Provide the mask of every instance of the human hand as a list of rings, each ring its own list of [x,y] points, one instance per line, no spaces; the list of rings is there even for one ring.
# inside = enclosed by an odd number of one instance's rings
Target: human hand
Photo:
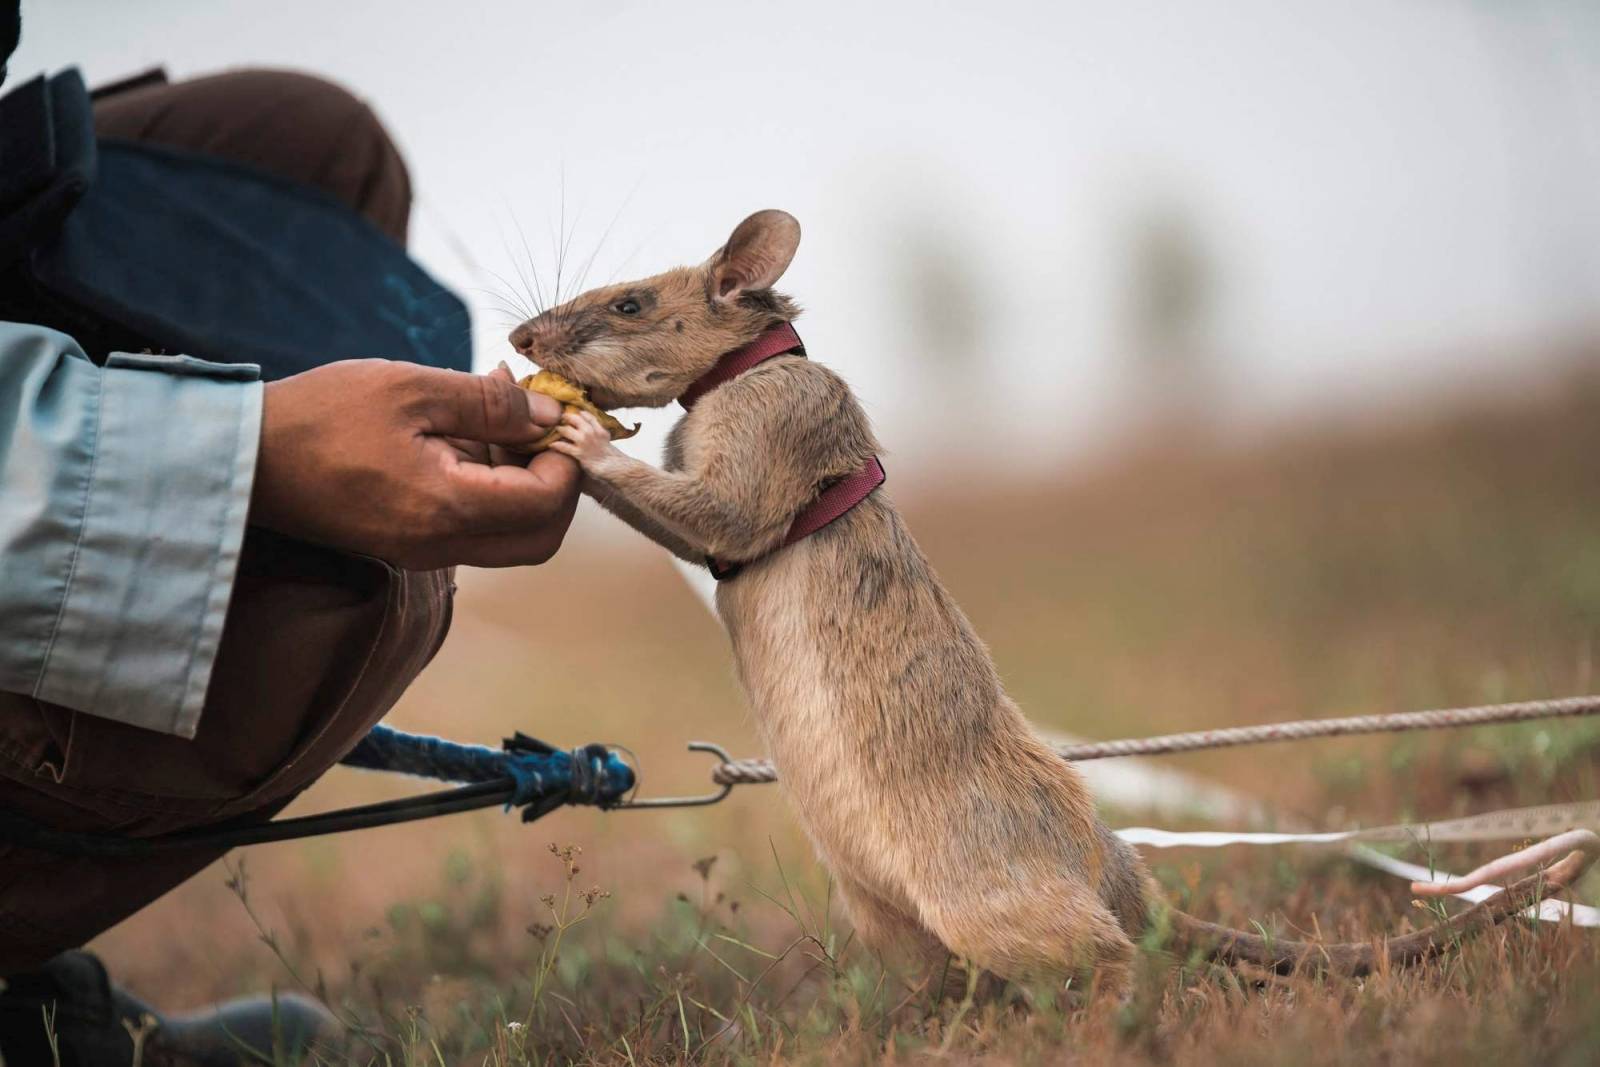
[[[456,565],[501,566],[543,563],[558,550],[576,505],[580,470],[570,458],[548,451],[528,460],[518,455],[561,419],[561,406],[550,398],[518,389],[506,371],[482,376],[381,360],[335,362],[265,386],[261,439],[249,521],[288,535],[378,557],[410,570]]]

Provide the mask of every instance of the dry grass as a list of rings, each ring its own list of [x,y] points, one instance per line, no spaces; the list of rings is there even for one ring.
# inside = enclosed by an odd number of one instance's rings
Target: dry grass
[[[1137,997],[1124,1009],[1085,1011],[1074,992],[973,1004],[933,1001],[929,975],[890,973],[853,942],[776,791],[749,787],[718,808],[654,814],[564,811],[529,829],[494,813],[253,851],[248,858],[249,911],[211,871],[102,939],[97,946],[133,988],[171,1007],[302,978],[376,1034],[349,1062],[449,1064],[876,1061],[945,1058],[1000,1063],[1086,1058],[1110,1063],[1593,1062],[1600,1057],[1600,935],[1515,922],[1432,965],[1355,982],[1304,977],[1263,984],[1151,950],[1141,958]],[[1095,736],[1592,691],[1600,606],[1599,386],[1578,380],[1544,396],[1487,404],[1418,426],[1308,431],[1235,450],[1183,439],[1052,485],[963,485],[905,502],[921,540],[993,649],[1012,692],[1042,725]],[[488,741],[518,727],[563,743],[620,739],[642,755],[648,792],[699,790],[705,765],[680,745],[700,736],[755,753],[720,631],[668,567],[643,545],[574,543],[555,564],[535,572],[467,575],[452,642],[392,718],[399,726]],[[1167,762],[1270,800],[1281,812],[1324,825],[1600,797],[1600,724],[1589,721],[1198,754]],[[1400,883],[1310,849],[1156,853],[1155,870],[1186,909],[1211,919],[1342,938],[1426,924]],[[298,805],[301,810],[392,795],[410,787],[338,770]],[[1431,858],[1459,869],[1487,851],[1454,847]],[[583,854],[551,855],[549,843],[581,842]],[[1595,902],[1600,880],[1591,874],[1578,896]]]

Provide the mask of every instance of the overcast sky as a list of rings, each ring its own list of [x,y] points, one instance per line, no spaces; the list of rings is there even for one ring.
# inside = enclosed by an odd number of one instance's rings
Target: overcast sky
[[[387,119],[410,164],[420,200],[413,250],[436,275],[464,290],[517,278],[524,235],[547,286],[563,185],[573,262],[585,260],[614,219],[591,282],[702,259],[749,210],[776,205],[800,217],[806,236],[786,285],[809,310],[801,326],[813,354],[843,371],[866,397],[893,452],[937,456],[927,439],[973,390],[951,380],[980,367],[1027,417],[1022,433],[1048,461],[1100,435],[1130,404],[1126,369],[1130,234],[1151,212],[1177,218],[1210,276],[1203,341],[1231,413],[1280,412],[1306,404],[1367,404],[1526,357],[1532,343],[1600,319],[1600,5],[1587,2],[1102,3],[622,3],[148,0],[24,0],[25,30],[13,77],[79,63],[92,84],[163,62],[176,77],[245,64],[301,67],[345,82]],[[473,292],[482,366],[506,355],[504,317]],[[635,447],[653,458],[668,419],[655,417]]]

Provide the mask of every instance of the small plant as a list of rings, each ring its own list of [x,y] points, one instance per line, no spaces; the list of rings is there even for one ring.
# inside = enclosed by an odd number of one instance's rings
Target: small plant
[[[610,897],[610,893],[596,885],[586,889],[577,889],[577,879],[582,870],[578,860],[582,853],[581,847],[570,844],[562,846],[551,843],[548,850],[562,865],[564,873],[561,895],[545,894],[539,899],[550,915],[550,923],[534,922],[526,930],[542,947],[533,971],[530,1002],[517,1034],[527,1037],[536,1022],[546,1020],[545,999],[550,980],[559,966],[562,946],[570,931],[588,919],[597,903]]]

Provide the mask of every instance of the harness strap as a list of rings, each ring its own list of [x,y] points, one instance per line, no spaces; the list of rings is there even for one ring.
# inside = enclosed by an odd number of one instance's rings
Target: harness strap
[[[687,412],[707,393],[767,360],[790,353],[805,355],[804,345],[792,324],[783,321],[763,332],[757,339],[742,347],[726,353],[704,374],[689,386],[679,398],[679,403]]]
[[[879,459],[873,455],[861,468],[826,485],[815,499],[796,515],[783,541],[774,552],[815,533],[849,512],[886,481],[886,473]],[[687,388],[678,401],[686,411],[691,410],[707,393],[770,359],[793,353],[806,356],[804,345],[791,323],[783,322],[770,327],[751,343],[722,355],[709,370]],[[719,582],[736,576],[751,560],[734,562],[707,556],[706,563],[713,577]]]
[[[875,455],[859,470],[830,484],[804,509],[796,516],[783,542],[766,555],[793,544],[818,531],[849,512],[886,481],[886,471]],[[729,562],[707,556],[707,567],[718,582],[735,577],[751,561]]]

